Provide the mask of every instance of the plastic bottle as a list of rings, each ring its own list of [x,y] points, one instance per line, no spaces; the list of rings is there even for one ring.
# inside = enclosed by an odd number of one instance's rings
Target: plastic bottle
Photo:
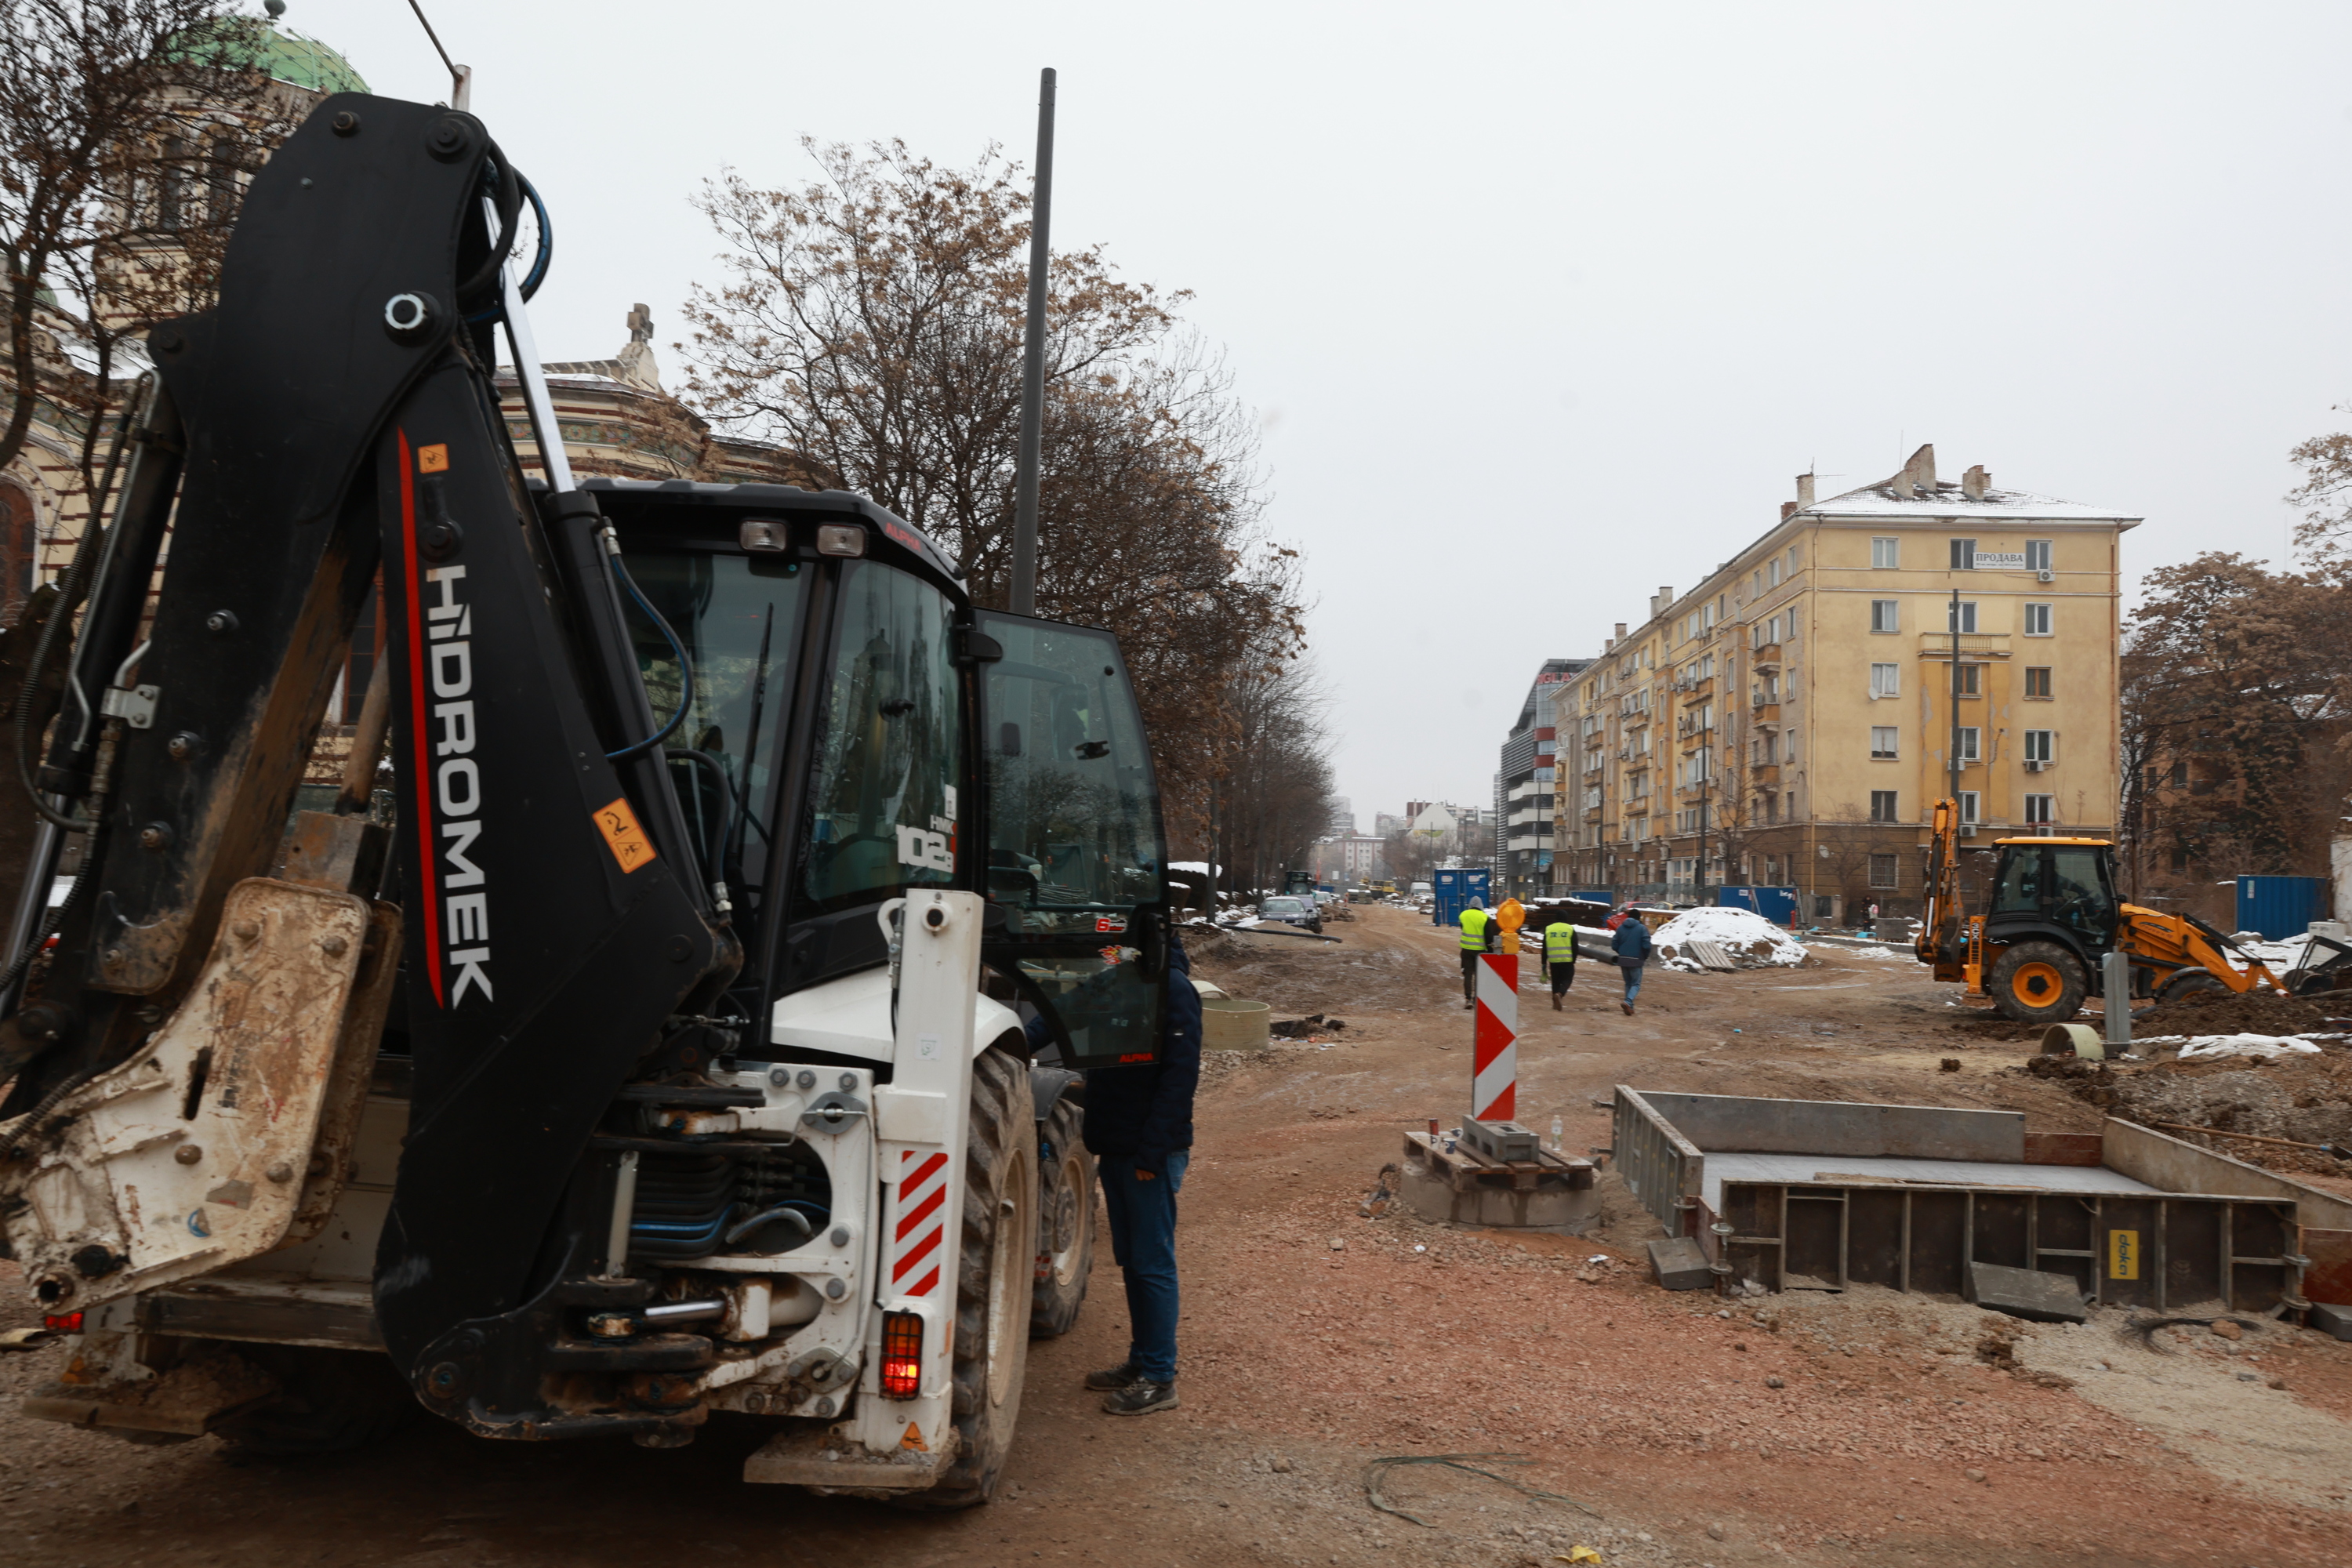
[[[1556,1115],[1552,1121],[1550,1129],[1550,1147],[1555,1153],[1559,1152],[1562,1149],[1564,1138],[1564,1125],[1562,1118]]]

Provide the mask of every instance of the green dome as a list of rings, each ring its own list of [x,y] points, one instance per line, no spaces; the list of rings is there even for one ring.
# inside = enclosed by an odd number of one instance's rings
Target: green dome
[[[323,94],[369,91],[366,83],[341,53],[311,38],[278,28],[273,19],[230,16],[215,25],[205,40],[204,52],[226,64],[263,68],[272,79]]]

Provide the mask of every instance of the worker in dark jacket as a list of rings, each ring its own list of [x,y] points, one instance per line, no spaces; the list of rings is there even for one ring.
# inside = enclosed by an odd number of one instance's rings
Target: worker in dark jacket
[[[1651,931],[1637,915],[1629,914],[1617,927],[1612,940],[1616,963],[1621,966],[1623,984],[1622,1012],[1628,1016],[1633,1015],[1642,982],[1642,969],[1653,947]]]
[[[1192,1110],[1201,1066],[1202,1016],[1200,997],[1189,977],[1189,956],[1171,932],[1167,979],[1166,1017],[1160,1061],[1151,1064],[1088,1069],[1084,1143],[1097,1160],[1115,1260],[1122,1271],[1130,1323],[1129,1353],[1119,1366],[1087,1374],[1085,1386],[1107,1393],[1102,1408],[1117,1415],[1147,1414],[1176,1407],[1176,1331],[1179,1320],[1179,1286],[1174,1247],[1177,1203],[1192,1141]]]

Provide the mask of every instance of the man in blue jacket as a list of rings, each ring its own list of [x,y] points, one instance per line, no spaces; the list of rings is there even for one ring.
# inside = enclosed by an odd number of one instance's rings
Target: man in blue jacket
[[[1633,1016],[1642,981],[1642,969],[1653,947],[1651,932],[1636,914],[1628,913],[1617,926],[1612,938],[1612,947],[1617,963],[1621,966],[1623,984],[1623,995],[1621,1005],[1625,1016]]]
[[[1107,1392],[1102,1408],[1114,1415],[1139,1415],[1176,1408],[1176,1331],[1179,1320],[1179,1286],[1174,1247],[1177,1200],[1192,1142],[1192,1111],[1201,1063],[1202,1016],[1200,996],[1189,978],[1189,958],[1174,933],[1170,935],[1164,1041],[1158,1063],[1087,1070],[1084,1140],[1095,1158],[1108,1214],[1114,1259],[1122,1270],[1130,1322],[1130,1350],[1121,1365],[1087,1374],[1086,1387]]]

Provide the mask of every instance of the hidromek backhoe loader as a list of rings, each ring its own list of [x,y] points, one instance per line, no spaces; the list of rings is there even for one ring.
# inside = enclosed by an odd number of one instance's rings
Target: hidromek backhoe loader
[[[30,1412],[152,1441],[219,1431],[265,1448],[347,1445],[414,1399],[484,1436],[687,1442],[714,1409],[774,1421],[746,1476],[952,1505],[986,1497],[1012,1436],[1030,1333],[1067,1330],[1086,1290],[1093,1218],[1076,1067],[1152,1060],[1160,1030],[1167,914],[1157,793],[1133,696],[1112,637],[980,609],[916,529],[849,493],[572,479],[523,316],[546,252],[520,280],[504,262],[528,186],[473,116],[378,97],[331,97],[254,179],[228,250],[218,307],[150,334],[158,379],[129,421],[120,502],[85,541],[36,648],[10,647],[20,763],[1,810],[37,816],[0,992],[0,1231],[71,1358]],[[288,816],[363,598],[376,582],[390,630],[337,810]],[[490,376],[503,324],[549,483],[525,484]],[[366,808],[388,727],[396,811],[384,826]],[[80,868],[62,906],[47,907],[60,850],[79,837]],[[1061,1065],[1034,1065],[1024,1020],[1039,1016]],[[54,932],[50,964],[27,994],[28,962]]]

